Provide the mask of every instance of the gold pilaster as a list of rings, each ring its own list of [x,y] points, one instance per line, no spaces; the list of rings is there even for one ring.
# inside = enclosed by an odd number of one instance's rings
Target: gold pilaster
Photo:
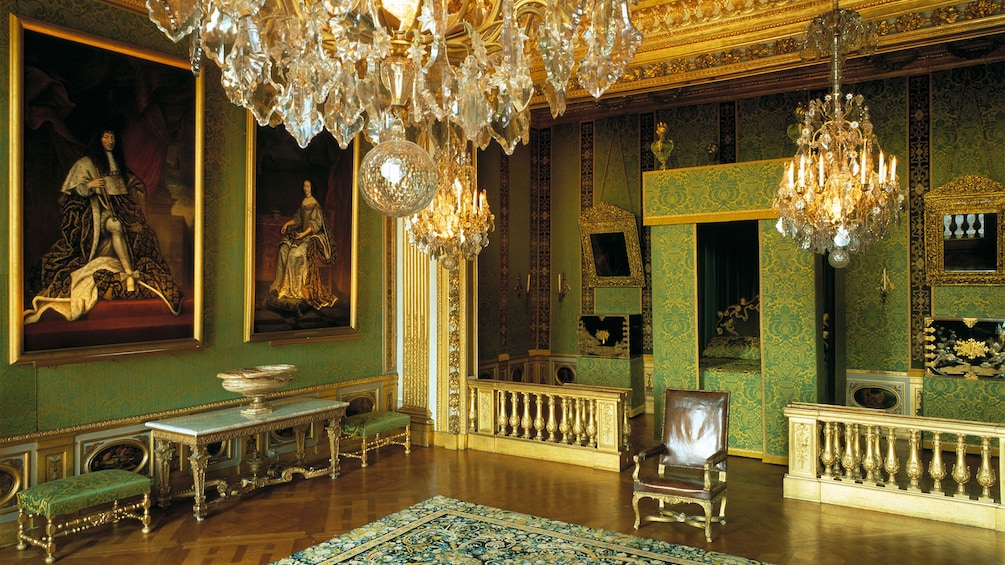
[[[412,416],[413,443],[424,446],[433,445],[433,423],[429,409],[430,361],[430,262],[428,257],[413,246],[403,245],[401,252],[402,331],[403,343],[402,366],[402,411]]]

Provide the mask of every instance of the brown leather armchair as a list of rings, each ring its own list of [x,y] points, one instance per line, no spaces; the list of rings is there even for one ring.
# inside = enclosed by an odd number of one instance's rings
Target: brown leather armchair
[[[711,542],[711,522],[725,524],[729,399],[729,391],[715,391],[667,389],[665,396],[664,420],[662,443],[641,452],[635,456],[633,506],[636,518],[634,527],[638,529],[643,521],[682,522],[705,530],[706,541]],[[704,510],[704,516],[690,516],[683,512],[670,511],[666,506],[685,503],[700,504]],[[641,517],[639,510],[639,501],[644,498],[652,498],[658,502],[658,514]],[[642,471],[645,460],[658,457],[658,465],[646,465],[647,472]],[[715,518],[711,517],[713,506],[719,503],[719,515]]]

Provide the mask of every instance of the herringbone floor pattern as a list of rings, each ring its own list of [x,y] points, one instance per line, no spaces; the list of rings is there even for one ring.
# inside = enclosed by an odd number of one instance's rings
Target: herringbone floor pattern
[[[153,532],[145,537],[133,520],[59,539],[57,564],[141,565],[265,564],[436,495],[441,495],[548,518],[632,534],[634,518],[631,502],[631,470],[619,473],[478,452],[416,447],[408,457],[396,446],[388,446],[375,456],[367,469],[360,468],[358,460],[342,460],[342,476],[334,481],[322,478],[271,487],[212,507],[209,515],[201,524],[192,517],[190,500],[177,501],[169,510],[153,509]],[[744,458],[730,458],[728,524],[713,528],[713,543],[705,543],[702,531],[680,524],[647,524],[637,535],[778,563],[826,565],[851,564],[989,564],[1005,562],[1005,533],[854,509],[782,499],[783,468]],[[35,547],[20,552],[10,546],[0,549],[0,564],[42,563],[43,552]],[[651,419],[633,419],[633,437],[651,437]],[[635,438],[633,446],[648,445],[651,441]]]

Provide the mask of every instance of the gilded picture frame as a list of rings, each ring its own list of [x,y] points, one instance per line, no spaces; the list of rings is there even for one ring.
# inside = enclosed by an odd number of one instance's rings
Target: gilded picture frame
[[[1005,184],[978,175],[964,175],[932,190],[924,196],[925,257],[926,283],[931,286],[950,285],[995,286],[1005,284]]]
[[[9,358],[11,363],[55,364],[98,360],[123,355],[194,350],[202,348],[203,126],[203,80],[193,76],[187,60],[42,22],[10,15],[10,182]],[[117,157],[100,159],[100,152]],[[92,153],[105,163],[89,159]]]
[[[582,212],[579,219],[584,269],[584,282],[587,287],[640,287],[644,285],[644,278],[637,220],[633,213],[606,202],[600,202]]]
[[[282,126],[260,126],[249,111],[247,117],[247,180],[245,279],[245,342],[267,341],[273,344],[300,343],[325,339],[341,339],[357,335],[357,261],[358,199],[355,187],[359,159],[357,139],[343,150],[329,132],[323,130],[303,150]]]

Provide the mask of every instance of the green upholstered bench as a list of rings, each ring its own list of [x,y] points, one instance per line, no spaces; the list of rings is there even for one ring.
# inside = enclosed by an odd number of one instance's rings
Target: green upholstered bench
[[[25,550],[30,543],[46,550],[46,563],[54,563],[56,549],[54,538],[59,535],[65,535],[126,518],[138,519],[143,525],[142,533],[150,533],[150,518],[149,514],[151,481],[149,477],[119,469],[108,469],[59,479],[43,483],[18,492],[18,550]],[[33,537],[35,516],[45,516],[47,521],[44,531]],[[142,495],[142,500],[121,506],[118,501]],[[57,522],[54,518],[65,515],[65,521]],[[134,512],[142,508],[142,515]],[[105,507],[108,503],[112,503],[111,508]]]
[[[342,455],[361,459],[363,468],[367,466],[367,452],[392,444],[404,446],[406,454],[410,453],[410,415],[389,411],[382,411],[378,410],[356,414],[345,418],[342,422],[340,435],[344,438],[359,438],[361,442],[359,451],[349,450],[345,451]]]

